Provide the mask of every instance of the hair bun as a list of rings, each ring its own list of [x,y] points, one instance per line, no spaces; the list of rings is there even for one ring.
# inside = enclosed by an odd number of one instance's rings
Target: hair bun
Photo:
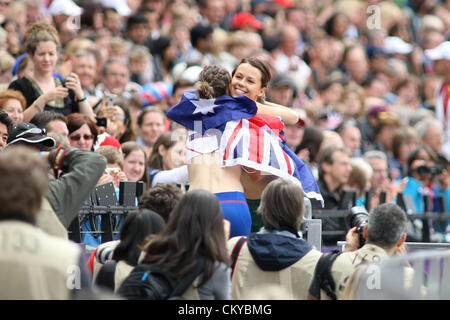
[[[199,98],[204,99],[209,99],[214,98],[214,90],[213,88],[208,82],[204,81],[198,81],[196,85],[197,94]]]

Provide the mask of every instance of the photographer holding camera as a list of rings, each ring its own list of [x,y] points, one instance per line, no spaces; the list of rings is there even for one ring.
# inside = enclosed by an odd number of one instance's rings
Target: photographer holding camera
[[[438,156],[430,147],[423,145],[414,150],[409,156],[407,162],[408,174],[408,181],[404,189],[403,194],[411,197],[414,204],[414,213],[424,213],[425,211],[436,212],[446,212],[445,207],[449,208],[450,202],[450,175],[446,167],[446,161],[444,161],[445,166],[443,166]],[[417,241],[422,240],[422,233],[423,223],[420,219],[416,219],[413,223],[408,225],[408,241]],[[442,241],[442,236],[438,233],[434,233],[432,239]],[[423,196],[429,196],[430,201],[427,208]],[[436,227],[437,232],[446,231]],[[443,197],[444,203],[440,202]]]
[[[443,194],[446,198],[450,196],[445,192],[448,188],[448,174],[447,170],[443,170],[442,166],[438,165],[439,160],[437,155],[430,147],[423,145],[414,150],[409,156],[407,163],[408,173],[407,171],[408,181],[403,192],[403,193],[411,196],[414,202],[416,213],[423,213],[425,209],[423,195],[430,195],[433,199]]]
[[[399,206],[393,203],[386,203],[378,206],[369,214],[365,211],[363,207],[354,207],[347,219],[351,227],[346,236],[346,251],[338,255],[336,252],[329,254],[324,254],[317,264],[314,276],[309,288],[309,300],[315,300],[319,299],[324,300],[334,299],[335,300],[340,298],[345,288],[346,282],[361,263],[368,263],[377,262],[394,254],[401,254],[405,252],[404,244],[406,237],[406,214]]]

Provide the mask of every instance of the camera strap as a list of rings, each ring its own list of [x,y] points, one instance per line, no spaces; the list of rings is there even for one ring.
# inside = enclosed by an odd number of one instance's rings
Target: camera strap
[[[233,249],[231,254],[231,258],[232,262],[231,263],[232,270],[231,275],[231,279],[233,276],[234,271],[237,261],[238,257],[243,246],[247,240],[248,239],[244,236],[242,236],[236,243]]]
[[[313,283],[310,288],[311,289],[316,292],[309,292],[316,298],[320,299],[320,289],[324,290],[327,295],[333,300],[337,300],[337,297],[335,293],[335,282],[331,271],[332,265],[335,260],[341,253],[339,250],[333,250],[333,251],[325,253],[321,256],[317,263],[313,279]]]

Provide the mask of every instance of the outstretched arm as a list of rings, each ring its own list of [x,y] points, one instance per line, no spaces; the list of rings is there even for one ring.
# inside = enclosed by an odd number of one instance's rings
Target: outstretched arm
[[[266,102],[262,103],[256,102],[258,108],[257,113],[258,115],[275,116],[280,116],[285,124],[292,125],[296,124],[299,120],[297,113],[291,109],[287,107],[270,102]]]

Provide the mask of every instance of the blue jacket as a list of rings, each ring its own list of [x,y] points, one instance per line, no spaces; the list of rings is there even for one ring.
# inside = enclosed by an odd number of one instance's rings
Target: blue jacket
[[[312,248],[307,242],[288,231],[278,231],[270,232],[264,229],[257,233],[251,233],[247,238],[247,246],[256,264],[264,271],[279,271],[288,267],[294,264],[309,252]]]

